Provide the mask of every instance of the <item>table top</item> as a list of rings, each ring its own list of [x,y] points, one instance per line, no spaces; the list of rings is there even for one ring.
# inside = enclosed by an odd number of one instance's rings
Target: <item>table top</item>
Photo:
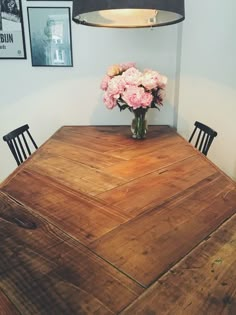
[[[0,185],[0,314],[9,315],[64,314],[143,314],[147,315],[162,314],[182,315],[187,314],[236,314],[236,184],[190,144],[168,126],[150,126],[145,140],[135,140],[130,137],[130,129],[126,126],[63,126]]]

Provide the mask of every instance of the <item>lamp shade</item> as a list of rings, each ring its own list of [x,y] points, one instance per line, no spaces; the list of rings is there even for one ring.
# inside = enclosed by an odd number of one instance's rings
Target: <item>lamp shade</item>
[[[73,0],[73,11],[72,18],[74,22],[81,24],[92,26],[110,27],[117,28],[153,27],[174,24],[183,21],[185,17],[184,0]]]

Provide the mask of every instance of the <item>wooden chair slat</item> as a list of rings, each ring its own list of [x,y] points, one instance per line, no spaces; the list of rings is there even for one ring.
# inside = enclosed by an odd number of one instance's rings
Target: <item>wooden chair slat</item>
[[[214,139],[217,135],[217,132],[208,126],[198,121],[196,121],[194,125],[195,126],[193,131],[189,139],[189,143],[193,142],[195,139],[196,138],[195,145],[194,143],[195,148],[196,148],[206,156]],[[195,136],[196,133],[196,137]]]
[[[3,140],[6,141],[15,160],[18,166],[22,163],[32,154],[29,143],[31,143],[34,148],[38,150],[38,147],[32,136],[29,131],[29,126],[30,125],[26,124],[10,132],[4,136],[3,135]]]

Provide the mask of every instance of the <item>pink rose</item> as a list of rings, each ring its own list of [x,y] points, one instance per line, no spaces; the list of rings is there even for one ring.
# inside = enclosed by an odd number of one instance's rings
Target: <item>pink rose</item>
[[[112,109],[117,105],[116,103],[116,99],[114,99],[111,95],[110,97],[106,91],[104,94],[103,101],[106,106],[108,109]]]
[[[108,75],[105,75],[101,83],[100,88],[105,91],[107,90],[109,82],[111,79]]]
[[[163,89],[165,88],[168,80],[166,76],[162,75],[159,75],[158,82],[158,86]]]
[[[130,63],[126,63],[120,64],[120,69],[121,71],[125,71],[130,68],[134,67],[134,69],[136,64],[132,62],[128,62]]]
[[[147,92],[146,91],[143,95],[141,105],[142,103],[142,107],[150,107],[151,103],[153,99],[153,98],[152,94],[151,94]]]
[[[150,70],[146,70],[143,75],[141,82],[141,83],[147,90],[151,90],[157,88],[158,86],[159,81],[161,80],[161,76],[158,72]]]
[[[142,73],[137,69],[133,67],[130,68],[126,70],[126,71],[122,73],[122,76],[127,85],[136,85],[136,86],[140,85],[142,76]]]
[[[124,90],[125,86],[125,82],[122,77],[122,76],[119,75],[112,78],[109,82],[107,90],[107,93],[114,98],[118,99],[120,96],[120,95]]]
[[[134,109],[138,109],[136,108],[142,107],[146,108],[146,107],[150,106],[153,96],[149,93],[145,92],[144,88],[143,87],[139,87],[131,86],[129,88],[125,90],[126,91],[122,94],[122,98],[128,105]]]

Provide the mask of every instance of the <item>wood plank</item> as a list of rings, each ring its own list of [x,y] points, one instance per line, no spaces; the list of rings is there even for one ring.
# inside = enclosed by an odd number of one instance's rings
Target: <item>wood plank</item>
[[[127,220],[125,217],[111,208],[95,200],[77,192],[67,190],[44,177],[32,172],[27,172],[24,170],[10,181],[10,182],[1,189],[22,203],[27,205],[39,213],[58,227],[85,244],[88,244],[100,237]]]
[[[20,314],[10,300],[6,297],[4,293],[0,290],[0,314],[3,315],[20,315]]]
[[[120,146],[125,145],[133,140],[131,137],[130,126],[78,126],[65,126],[62,128],[53,135],[53,137],[59,138],[66,143],[71,140],[71,136],[78,138],[89,137],[92,142],[97,140],[106,142],[110,144],[119,143]]]
[[[217,172],[217,169],[201,156],[197,155],[171,165],[152,173],[134,180],[103,193],[96,195],[99,199],[103,200],[108,204],[112,205],[120,209],[121,213],[134,217],[139,214],[147,210],[159,205],[175,195],[192,186]]]
[[[161,132],[153,135],[156,135],[152,137],[148,137],[143,140],[135,140],[130,142],[130,144],[123,147],[122,148],[116,147],[109,151],[109,154],[115,157],[124,159],[129,160],[137,157],[138,156],[144,156],[151,153],[156,153],[162,148],[168,149],[170,145],[177,144],[190,146],[182,137],[172,130],[165,133]]]
[[[54,154],[55,159],[57,155],[62,156],[69,160],[76,160],[82,164],[87,164],[93,168],[95,164],[98,169],[110,161],[114,161],[121,158],[113,156],[109,153],[119,148],[127,149],[132,146],[136,147],[138,142],[131,138],[128,126],[66,126],[62,127],[36,151],[30,156],[26,162],[21,165],[2,183],[0,183],[0,187],[8,183],[8,181],[26,167],[31,164],[31,161],[38,157],[39,153],[49,150],[58,150],[52,144],[57,144],[54,140],[64,144],[66,146],[62,152],[59,148],[60,153]],[[157,137],[166,137],[169,133],[173,135],[174,133],[173,129],[167,126],[150,126],[148,141],[152,141],[156,142]],[[94,191],[100,191],[102,188],[93,181],[92,189],[89,187],[92,185],[83,178],[81,182],[81,189],[85,192],[91,193]],[[86,173],[86,169],[82,167],[82,171],[78,166],[74,166],[77,176],[69,169],[75,187],[78,187],[78,182],[76,182],[76,178],[80,178],[81,170],[83,174]],[[84,163],[88,151],[96,152],[93,156],[89,156],[91,162],[88,161]],[[67,149],[72,150],[70,158],[66,155],[64,155]],[[78,153],[77,155],[76,151],[81,153],[83,157]],[[60,167],[56,170],[60,172]],[[59,178],[61,182],[64,178]],[[106,156],[105,152],[109,152]],[[103,158],[100,157],[102,153]],[[72,147],[77,149],[72,149]]]
[[[114,142],[108,141],[104,141],[104,135],[101,131],[98,136],[94,135],[91,136],[85,133],[84,134],[80,134],[79,129],[70,130],[72,129],[70,128],[63,128],[53,135],[52,139],[59,140],[62,142],[64,142],[78,146],[80,149],[84,148],[97,152],[102,152],[100,153],[106,152],[112,149],[114,149]],[[116,146],[118,147],[122,147],[122,145],[120,145],[117,141]],[[130,141],[128,137],[126,138]]]
[[[62,184],[75,190],[81,191],[90,195],[96,195],[96,194],[113,188],[119,185],[124,181],[120,178],[105,174],[98,170],[75,161],[69,160],[60,156],[56,156],[44,153],[39,152],[31,161],[28,165],[25,165],[25,169],[33,171],[51,178],[55,181]]]
[[[55,156],[60,156],[69,160],[75,161],[86,165],[90,167],[99,169],[108,167],[120,162],[124,160],[123,159],[110,156],[108,154],[96,152],[96,154],[92,151],[85,148],[81,149],[77,147],[79,146],[69,144],[61,141],[50,139],[47,143],[47,145],[42,147],[41,151],[43,155],[47,154]]]
[[[140,141],[132,138],[131,135],[130,126],[103,126],[95,127],[81,126],[79,127],[67,126],[62,128],[53,135],[52,139],[59,140],[63,142],[75,145],[81,149],[85,148],[96,152],[107,153],[112,153],[112,155],[116,157],[129,158],[129,152],[136,156],[134,150],[141,149],[143,153],[152,151],[159,148],[158,147],[157,143],[169,136],[178,138],[178,141],[184,141],[173,129],[168,126],[151,126],[149,129],[147,138]]]
[[[143,315],[152,314],[173,314],[177,315],[188,314],[197,315],[201,314],[228,315],[236,315],[236,289],[235,285],[236,281],[236,214],[230,220],[226,222],[204,242],[200,245],[162,277],[149,289],[129,307],[121,314],[126,315],[131,314]]]
[[[168,142],[168,148],[164,146],[159,146],[159,148],[153,152],[140,155],[137,154],[137,156],[128,160],[123,160],[106,167],[103,171],[108,174],[112,174],[112,176],[116,176],[120,178],[131,180],[145,175],[172,164],[180,161],[197,154],[197,152],[193,151],[192,147],[185,143],[180,143],[176,144],[174,140],[172,144]],[[175,154],[172,153],[175,152]]]
[[[173,198],[173,200],[142,215],[122,225],[91,244],[90,246],[94,251],[121,270],[143,285],[148,286],[165,272],[175,263],[183,257],[236,211],[236,189],[230,180],[219,174],[211,177],[197,184],[181,194],[178,198]]]
[[[57,131],[52,137],[54,139],[59,139],[64,142],[69,143],[71,138],[78,138],[83,138],[83,136],[90,137],[90,141],[95,141],[99,139],[109,143],[115,143],[121,145],[133,144],[137,142],[136,140],[132,138],[132,137],[129,125],[117,126],[102,126],[64,126]],[[175,132],[172,128],[167,125],[155,125],[149,126],[148,131],[148,137],[144,140],[156,138],[157,140],[157,136],[164,135]]]
[[[144,289],[104,261],[78,242],[72,239],[39,216],[28,212],[29,211],[0,193],[1,206],[0,213],[1,219],[0,224],[1,236],[0,240],[1,266],[0,289],[19,311],[20,314],[65,314],[69,312],[73,314],[112,314],[120,311],[134,300]],[[29,228],[28,223],[35,223],[35,228]],[[54,245],[49,247],[51,237]],[[43,249],[42,244],[46,245]]]
[[[46,251],[66,240],[68,237],[66,234],[55,228],[46,221],[33,215],[18,203],[10,199],[0,191],[0,269],[1,276],[6,271],[15,267],[21,263],[19,256],[23,253],[25,248],[28,248],[32,250],[37,246],[37,251],[41,256]]]
[[[22,262],[12,269],[5,272],[3,277],[0,278],[0,287],[13,302],[16,307],[20,310],[21,314],[55,314],[65,314],[69,312],[73,314],[107,314],[116,313],[136,299],[143,289],[97,257],[82,248],[74,246],[70,248],[71,244],[64,243],[63,245],[55,247],[41,255],[37,255],[37,248],[33,251],[25,248],[19,259]]]

